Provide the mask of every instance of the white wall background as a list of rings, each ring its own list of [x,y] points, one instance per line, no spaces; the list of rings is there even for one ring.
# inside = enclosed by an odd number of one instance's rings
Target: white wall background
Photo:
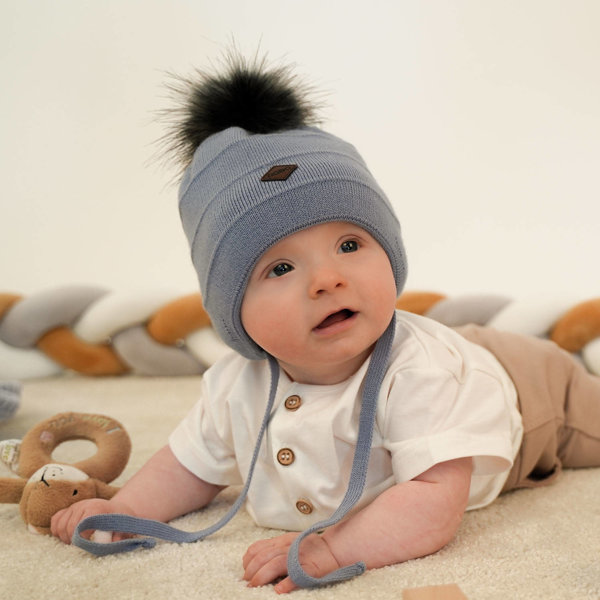
[[[312,0],[0,0],[0,157],[1,193],[0,290],[25,294],[53,286],[76,283],[100,284],[116,290],[157,287],[196,292],[196,282],[178,219],[173,174],[150,162],[161,130],[152,115],[165,105],[165,70],[184,74],[217,58],[233,39],[246,54],[260,48],[272,57],[297,63],[299,72],[328,92],[325,127],[355,144],[392,200],[401,220],[410,263],[408,289],[438,290],[450,294],[487,292],[519,297],[568,291],[584,298],[600,295],[600,3],[596,0],[373,0],[369,2]]]

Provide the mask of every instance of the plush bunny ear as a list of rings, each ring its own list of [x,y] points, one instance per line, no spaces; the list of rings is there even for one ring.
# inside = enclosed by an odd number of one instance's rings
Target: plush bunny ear
[[[0,503],[6,503],[17,504],[20,502],[27,480],[20,478],[12,478],[0,478]]]
[[[166,85],[173,93],[177,106],[160,114],[172,128],[162,140],[167,153],[185,168],[190,162],[197,147],[207,138],[217,132],[236,126],[253,133],[267,133],[297,128],[317,123],[316,113],[317,105],[308,99],[312,92],[311,88],[300,82],[289,66],[268,67],[265,59],[248,61],[231,50],[223,60],[224,65],[217,74],[199,70],[190,78],[173,76],[173,81]]]

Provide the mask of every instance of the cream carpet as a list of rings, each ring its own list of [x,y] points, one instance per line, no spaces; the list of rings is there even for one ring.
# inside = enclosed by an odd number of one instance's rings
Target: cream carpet
[[[552,488],[521,491],[504,496],[490,507],[467,514],[456,540],[436,555],[368,573],[355,580],[329,588],[293,592],[294,599],[399,599],[406,588],[457,583],[469,600],[544,599],[571,600],[600,598],[600,469],[565,472]],[[223,530],[203,542],[185,545],[162,543],[154,549],[98,559],[48,536],[36,536],[25,530],[16,505],[0,505],[0,599],[168,599],[275,598],[273,588],[248,589],[242,580],[241,558],[249,543],[276,532],[256,527],[244,511]],[[20,408],[14,419],[0,424],[0,439],[20,437],[37,422],[63,411],[97,412],[113,416],[124,424],[132,438],[133,452],[125,473],[115,482],[121,484],[165,441],[169,432],[193,404],[199,380],[195,378],[132,378],[90,379],[78,377],[64,377],[26,383]],[[196,530],[211,524],[222,514],[235,495],[227,489],[209,509],[183,517],[173,523],[183,529]],[[90,443],[69,442],[58,449],[59,459],[71,460],[90,453]]]

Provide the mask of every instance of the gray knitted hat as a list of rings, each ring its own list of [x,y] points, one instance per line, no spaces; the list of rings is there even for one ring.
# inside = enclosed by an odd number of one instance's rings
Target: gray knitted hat
[[[226,343],[249,359],[265,358],[265,354],[246,333],[241,321],[241,305],[249,277],[257,261],[270,246],[287,236],[309,226],[332,221],[347,221],[364,228],[382,245],[390,259],[399,295],[406,280],[406,261],[398,221],[388,200],[353,146],[315,127],[306,126],[308,106],[284,70],[266,72],[236,64],[227,76],[220,78],[202,78],[189,96],[187,137],[191,128],[201,129],[195,140],[189,140],[193,156],[184,173],[179,190],[179,207],[184,230],[190,245],[192,260],[197,273],[204,304],[215,328]],[[287,121],[279,116],[285,112],[282,105],[300,115]],[[240,107],[248,112],[240,116]],[[219,130],[221,122],[228,125]],[[199,94],[204,105],[199,106]]]

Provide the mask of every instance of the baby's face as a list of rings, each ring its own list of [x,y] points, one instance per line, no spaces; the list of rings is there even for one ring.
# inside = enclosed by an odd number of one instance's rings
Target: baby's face
[[[362,228],[345,222],[333,222],[313,226],[286,237],[266,251],[253,270],[243,301],[241,314],[242,322],[249,336],[266,351],[278,359],[280,365],[293,380],[304,383],[331,384],[342,381],[354,373],[369,355],[374,344],[390,323],[396,303],[396,286],[388,256],[376,240]]]

